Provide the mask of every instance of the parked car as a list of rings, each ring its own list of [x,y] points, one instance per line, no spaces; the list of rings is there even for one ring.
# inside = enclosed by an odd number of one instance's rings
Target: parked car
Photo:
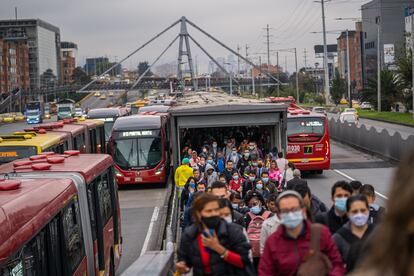
[[[101,95],[99,91],[98,91],[94,93],[95,98],[96,97],[100,97]]]
[[[349,126],[354,125],[358,125],[358,117],[355,113],[351,112],[344,112],[340,115],[339,119],[341,123],[347,123]]]
[[[322,107],[319,107],[317,106],[312,108],[312,112],[324,114],[326,117],[327,113],[326,108]]]
[[[367,102],[362,102],[360,106],[361,109],[366,109],[370,110],[373,109],[373,105],[372,107],[371,103]]]
[[[108,94],[109,97],[114,97],[114,94],[111,90]]]
[[[100,97],[101,100],[105,100],[107,98],[105,94],[102,94]]]
[[[357,117],[358,119],[359,115],[357,109],[353,108],[345,108],[343,112],[344,113],[354,113]]]

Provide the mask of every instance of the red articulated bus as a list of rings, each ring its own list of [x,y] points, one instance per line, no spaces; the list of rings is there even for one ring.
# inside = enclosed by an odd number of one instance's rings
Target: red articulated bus
[[[111,134],[114,123],[119,117],[121,117],[129,115],[129,111],[125,108],[119,107],[113,107],[111,108],[99,108],[90,110],[87,115],[89,119],[93,119],[100,120],[104,122],[105,134],[105,141],[108,142]]]
[[[114,159],[115,163],[117,181],[119,185],[151,183],[164,183],[167,181],[170,158],[168,127],[169,122],[167,113],[148,112],[117,119],[113,127],[112,134],[108,144],[110,152]]]
[[[297,105],[293,97],[285,98],[274,98],[272,97],[268,99],[272,102],[284,102],[289,104],[287,119],[287,133],[288,145],[286,157],[290,162],[294,163],[297,168],[304,171],[315,171],[322,174],[324,170],[330,169],[330,140],[328,126],[328,121],[325,115],[319,113],[315,113],[304,109]]]
[[[78,194],[74,182],[70,179],[48,179],[4,180],[0,181],[0,275],[76,275],[82,276],[88,274],[87,264],[88,258],[85,251],[85,241],[83,235]]]
[[[56,181],[63,179],[71,179],[75,185],[78,195],[84,247],[87,258],[88,275],[114,275],[116,269],[119,265],[122,251],[122,244],[119,201],[112,158],[108,155],[102,154],[82,154],[78,151],[66,151],[63,155],[55,154],[51,152],[33,156],[28,159],[22,159],[0,166],[0,173],[6,175],[10,179],[25,179],[47,178]]]

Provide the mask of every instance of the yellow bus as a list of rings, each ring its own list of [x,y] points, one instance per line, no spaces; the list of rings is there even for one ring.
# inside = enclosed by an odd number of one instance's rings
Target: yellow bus
[[[70,135],[69,133],[54,133],[48,132],[44,131],[32,132],[29,131],[25,132],[17,132],[7,135],[0,135],[0,164],[10,162],[17,159],[25,158],[45,152],[51,152],[62,153],[66,150],[70,149],[69,143]]]

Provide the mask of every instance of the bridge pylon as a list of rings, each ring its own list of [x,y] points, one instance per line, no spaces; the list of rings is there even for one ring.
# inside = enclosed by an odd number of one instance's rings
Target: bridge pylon
[[[187,58],[189,69],[193,85],[194,90],[198,89],[197,88],[195,76],[194,71],[194,66],[190,48],[189,35],[187,28],[187,20],[184,16],[180,18],[181,25],[179,37],[179,46],[177,70],[177,78],[180,84],[184,85],[183,78],[183,64],[186,62],[183,62],[183,56],[187,56]],[[184,49],[184,43],[185,45],[185,52]]]

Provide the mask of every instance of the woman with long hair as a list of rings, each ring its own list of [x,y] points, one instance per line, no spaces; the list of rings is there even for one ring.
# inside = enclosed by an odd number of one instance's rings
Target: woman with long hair
[[[220,210],[219,199],[215,196],[205,192],[194,200],[192,207],[195,223],[186,228],[181,238],[181,243],[178,252],[178,261],[176,264],[176,268],[179,273],[188,273],[192,267],[194,275],[255,275],[249,256],[250,246],[245,236],[241,227],[232,223],[228,223],[220,217]]]
[[[381,223],[377,227],[374,232],[365,261],[364,260],[360,270],[353,275],[365,275],[369,276],[373,275],[377,276],[381,275],[404,276],[414,275],[414,215],[413,211],[414,207],[414,151],[405,159],[401,160],[400,165],[395,174],[386,207],[387,211]]]

